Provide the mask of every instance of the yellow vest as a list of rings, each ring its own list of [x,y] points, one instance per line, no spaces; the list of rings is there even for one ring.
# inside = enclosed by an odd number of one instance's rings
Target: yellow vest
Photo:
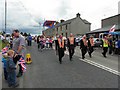
[[[108,47],[108,40],[103,39],[103,47]]]

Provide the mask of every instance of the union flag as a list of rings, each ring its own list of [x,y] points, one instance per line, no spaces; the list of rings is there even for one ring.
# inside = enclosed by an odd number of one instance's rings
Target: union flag
[[[25,61],[23,56],[21,56],[20,60],[19,58],[19,63],[17,64],[21,64],[22,68],[22,71],[25,72],[26,70],[26,66]]]
[[[111,32],[114,32],[115,30],[116,25],[114,25],[110,28],[109,33]]]

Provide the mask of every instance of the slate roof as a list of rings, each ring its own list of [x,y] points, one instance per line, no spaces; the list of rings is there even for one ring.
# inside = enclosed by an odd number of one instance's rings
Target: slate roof
[[[101,32],[105,32],[109,31],[112,26],[107,26],[109,27],[100,28],[86,33],[92,33]],[[116,30],[120,29],[120,28],[117,24],[115,28]]]
[[[57,27],[69,24],[74,20],[77,18],[73,18],[68,20],[67,20],[61,23],[56,24],[55,27]],[[86,24],[91,24],[91,23],[84,19],[79,18]]]

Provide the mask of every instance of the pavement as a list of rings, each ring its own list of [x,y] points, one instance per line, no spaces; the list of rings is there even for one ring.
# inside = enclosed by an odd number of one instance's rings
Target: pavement
[[[114,68],[117,72],[118,69],[115,67],[118,67],[118,63],[115,61],[118,61],[115,55],[113,56],[108,56],[107,58],[103,58],[100,51],[102,50],[97,50],[93,53],[93,57],[91,59],[87,54],[85,60],[82,60],[81,57],[80,49],[77,49],[78,47],[76,49],[76,52],[73,58],[73,62],[69,60],[68,52],[66,50],[66,54],[63,59],[63,63],[59,65],[58,56],[55,55],[55,51],[52,49],[43,50],[43,52],[38,51],[37,48],[37,44],[35,43],[34,42],[32,47],[27,47],[27,53],[30,53],[32,58],[33,63],[29,65],[27,65],[27,70],[22,77],[21,76],[18,80],[20,84],[21,85],[17,88],[118,88],[118,80],[119,76],[116,74],[103,69],[96,66],[92,63],[92,64],[87,62],[90,61],[88,62],[92,61],[98,63],[101,65],[111,68],[113,70]],[[3,88],[8,88],[6,81],[3,78],[2,80],[3,84],[2,85]],[[111,60],[114,59],[116,60]]]

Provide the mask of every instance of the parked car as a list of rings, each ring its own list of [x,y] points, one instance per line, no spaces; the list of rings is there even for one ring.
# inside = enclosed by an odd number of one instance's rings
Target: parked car
[[[80,43],[81,37],[77,37],[79,38],[75,38],[76,44],[78,46],[80,46]]]
[[[94,47],[101,47],[102,45],[102,40],[101,40],[98,38],[94,38],[94,44],[95,42]]]

